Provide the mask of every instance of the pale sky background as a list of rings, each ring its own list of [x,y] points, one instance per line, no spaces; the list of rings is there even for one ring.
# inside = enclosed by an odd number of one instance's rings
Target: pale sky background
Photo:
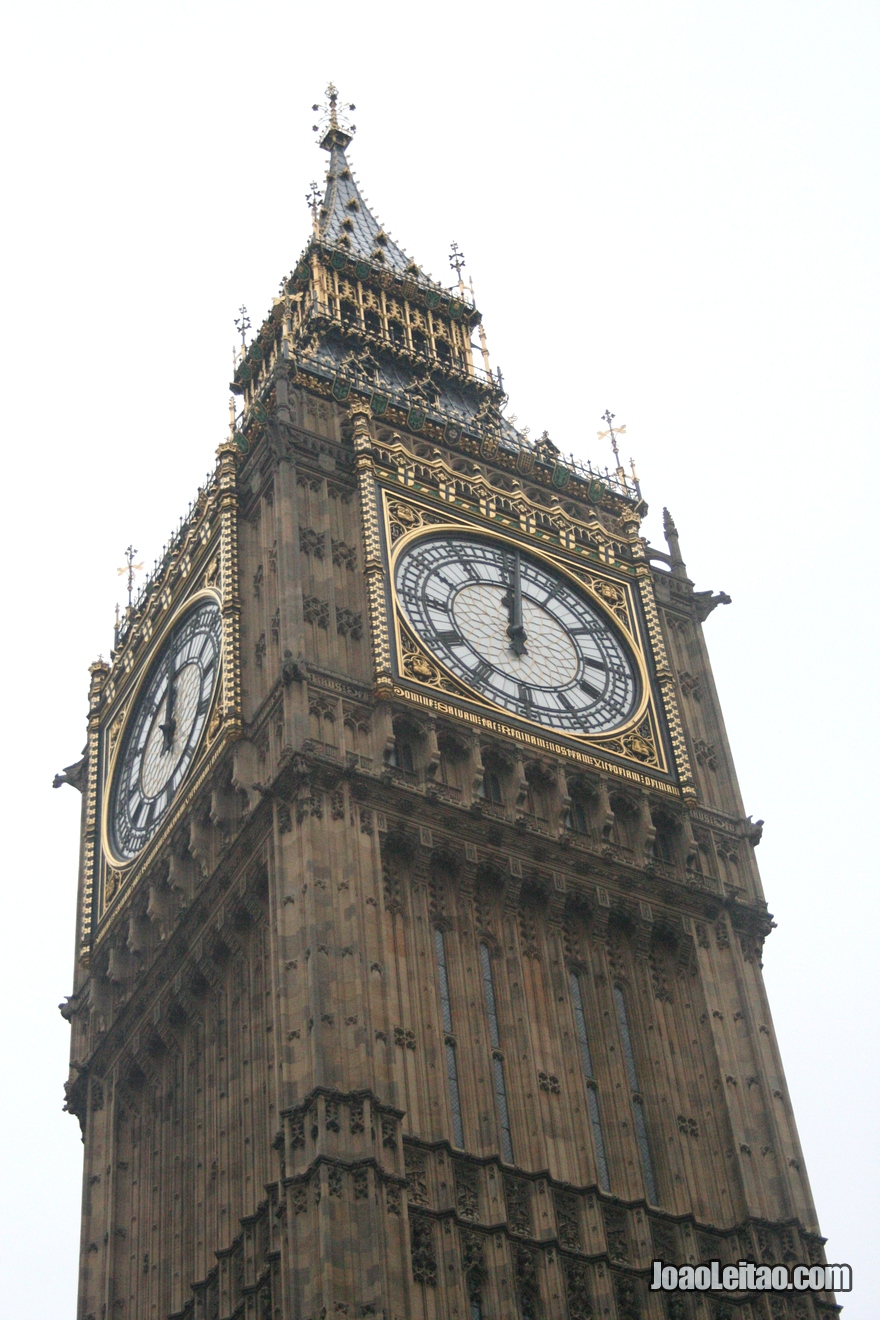
[[[748,812],[768,821],[758,856],[777,928],[765,947],[766,980],[829,1258],[853,1264],[856,1291],[844,1300],[846,1320],[875,1320],[880,1286],[875,1220],[878,1189],[877,600],[874,537],[877,467],[879,7],[850,0],[540,4],[269,3],[6,0],[0,27],[3,201],[0,216],[4,398],[3,888],[0,1315],[73,1320],[82,1155],[77,1122],[61,1112],[69,1033],[55,1006],[71,988],[79,794],[50,788],[53,772],[77,759],[84,742],[88,663],[110,647],[114,603],[124,598],[116,570],[130,541],[151,564],[209,467],[226,427],[234,315],[244,302],[257,326],[310,231],[304,195],[327,161],[314,145],[312,106],[331,77],[357,106],[351,162],[380,220],[426,270],[449,281],[448,243],[458,240],[518,419],[578,455],[610,461],[595,440],[606,407],[624,423],[651,510],[646,529],[658,544],[662,505],[671,507],[696,587],[727,590],[734,604],[711,615],[706,630]]]

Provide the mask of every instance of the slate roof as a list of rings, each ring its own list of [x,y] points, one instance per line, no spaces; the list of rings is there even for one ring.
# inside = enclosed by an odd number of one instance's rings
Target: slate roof
[[[391,270],[402,273],[414,265],[405,253],[385,232],[364,201],[346,158],[345,147],[340,139],[345,135],[339,134],[337,139],[329,145],[330,159],[323,202],[319,216],[318,234],[321,240],[331,246],[342,245],[351,255],[361,257],[365,260],[386,265]]]

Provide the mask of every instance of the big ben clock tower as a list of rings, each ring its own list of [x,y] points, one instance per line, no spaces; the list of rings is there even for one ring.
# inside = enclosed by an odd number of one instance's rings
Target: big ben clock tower
[[[491,372],[478,310],[460,280],[451,290],[427,277],[370,214],[346,159],[351,135],[331,87],[321,145],[330,157],[323,200],[314,203],[312,236],[235,371],[231,433],[165,557],[124,618],[110,663],[91,666],[87,754],[66,776],[84,791],[74,991],[62,1010],[73,1028],[67,1106],[81,1121],[85,1150],[78,1320],[453,1320],[809,1320],[837,1313],[832,1294],[666,1297],[650,1288],[651,1262],[820,1262],[823,1250],[762,981],[761,947],[771,925],[753,855],[761,830],[744,815],[701,628],[720,596],[693,590],[669,516],[662,553],[639,535],[646,506],[633,478],[562,458],[546,436],[533,443],[505,418],[501,377]]]

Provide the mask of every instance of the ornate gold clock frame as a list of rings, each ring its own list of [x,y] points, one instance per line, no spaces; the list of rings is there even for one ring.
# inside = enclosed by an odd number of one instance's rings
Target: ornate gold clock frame
[[[693,800],[694,789],[685,740],[636,515],[622,507],[617,540],[597,518],[585,523],[556,500],[549,507],[530,498],[525,489],[501,490],[479,472],[457,473],[439,453],[431,459],[416,459],[397,435],[376,445],[369,438],[367,410],[353,413],[364,524],[378,551],[372,570],[371,621],[377,690],[435,712],[454,714],[478,727],[510,734],[529,746],[571,759],[654,789]],[[428,653],[408,625],[396,595],[393,568],[400,551],[427,529],[475,530],[508,545],[525,547],[577,584],[624,635],[638,665],[642,698],[632,718],[611,736],[565,736],[515,717],[469,690]]]
[[[232,741],[241,735],[241,710],[237,522],[234,486],[237,448],[225,443],[218,452],[218,466],[212,482],[204,489],[178,543],[169,548],[166,561],[153,583],[152,597],[130,627],[124,628],[113,656],[113,669],[100,661],[90,667],[88,759],[83,850],[84,877],[79,921],[81,958],[89,959],[108,928],[104,920],[111,907],[121,909],[141,875],[149,872]],[[219,674],[205,732],[183,785],[158,831],[140,853],[129,861],[120,861],[114,854],[109,835],[107,813],[114,772],[127,721],[154,660],[178,618],[199,599],[216,598],[221,605],[222,633]]]

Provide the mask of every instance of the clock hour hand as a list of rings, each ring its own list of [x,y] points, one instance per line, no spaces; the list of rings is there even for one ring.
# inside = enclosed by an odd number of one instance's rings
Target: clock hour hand
[[[513,581],[503,599],[503,603],[508,610],[509,619],[507,633],[510,639],[510,649],[517,657],[527,654],[526,645],[527,636],[523,621],[521,573],[520,553],[516,551],[514,560]]]
[[[163,753],[170,751],[173,746],[174,735],[176,728],[176,721],[174,714],[176,691],[173,672],[169,668],[169,678],[166,698],[165,721],[159,726],[163,736]]]

